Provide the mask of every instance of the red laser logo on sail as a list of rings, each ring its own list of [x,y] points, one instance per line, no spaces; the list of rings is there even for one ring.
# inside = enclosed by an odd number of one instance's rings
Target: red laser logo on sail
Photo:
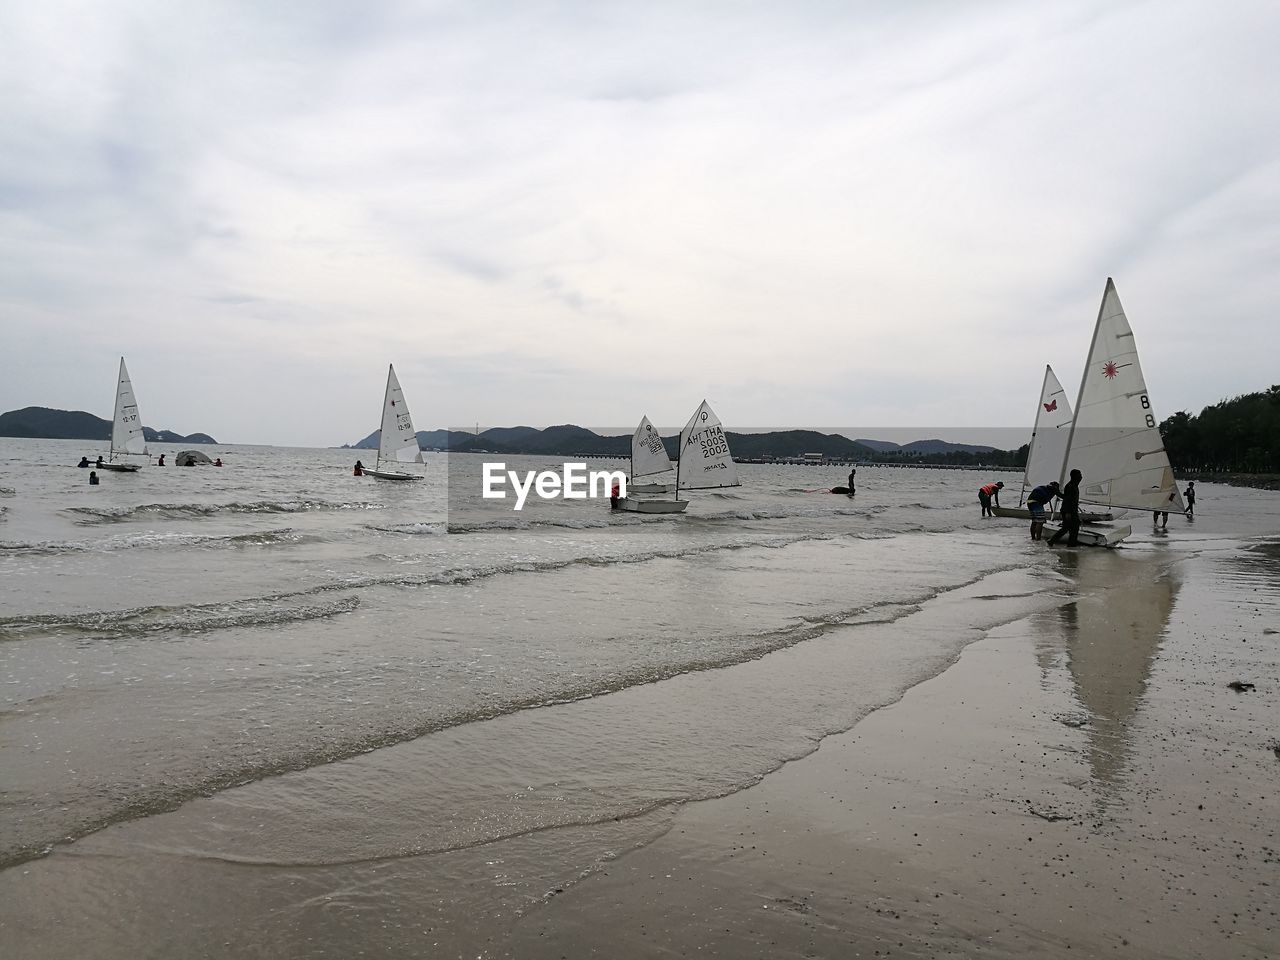
[[[1118,373],[1118,369],[1115,363],[1111,361],[1108,361],[1104,364],[1103,371],[1104,376],[1110,379],[1114,379]]]
[[[1057,403],[1056,399],[1048,403],[1044,404],[1044,409],[1048,412],[1054,412],[1057,408]]]

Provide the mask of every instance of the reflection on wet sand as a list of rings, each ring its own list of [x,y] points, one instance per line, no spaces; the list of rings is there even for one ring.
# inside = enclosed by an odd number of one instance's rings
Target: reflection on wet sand
[[[1059,569],[1071,579],[1076,599],[1057,611],[1057,629],[1046,633],[1045,643],[1057,644],[1068,669],[1077,700],[1088,717],[1082,728],[1087,735],[1087,762],[1103,803],[1117,795],[1131,748],[1131,733],[1160,643],[1163,639],[1179,586],[1174,567],[1151,556],[1129,556],[1119,552],[1090,551],[1087,557],[1074,552],[1061,555]]]

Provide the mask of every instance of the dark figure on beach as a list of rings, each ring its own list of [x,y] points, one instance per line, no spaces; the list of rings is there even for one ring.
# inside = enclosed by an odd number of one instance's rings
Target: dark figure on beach
[[[1189,481],[1188,485],[1185,491],[1184,496],[1186,504],[1186,516],[1194,516],[1194,508],[1196,496],[1194,486],[1194,481]]]
[[[1045,508],[1053,499],[1061,496],[1058,481],[1052,481],[1048,484],[1039,486],[1033,489],[1028,497],[1027,504],[1031,517],[1031,525],[1030,529],[1031,539],[1037,541],[1042,540],[1042,530],[1046,519]]]
[[[610,494],[611,510],[619,510],[620,490],[620,485],[616,480],[612,486]]]
[[[1062,490],[1062,503],[1060,509],[1061,527],[1048,541],[1048,546],[1053,546],[1065,533],[1068,537],[1067,546],[1077,546],[1080,526],[1079,507],[1079,488],[1082,477],[1081,471],[1073,468],[1070,472],[1070,480]]]
[[[354,466],[353,475],[359,477],[363,475],[364,468],[362,462],[359,460],[357,460]]]
[[[166,465],[165,462],[165,454],[161,453],[159,456],[157,463],[157,465],[162,467]]]
[[[998,493],[1004,487],[1003,482],[996,482],[985,485],[978,490],[978,497],[982,510],[982,517],[995,516],[992,507],[993,499],[995,507],[999,507]]]
[[[848,485],[847,483],[848,490],[847,495],[852,498],[855,494],[855,484],[856,468],[851,468],[848,478]]]
[[[80,468],[87,468],[91,465],[87,457],[88,456],[82,456],[81,461],[76,465]]]
[[[95,470],[91,470],[88,479],[88,483],[91,485],[99,485],[99,479]]]

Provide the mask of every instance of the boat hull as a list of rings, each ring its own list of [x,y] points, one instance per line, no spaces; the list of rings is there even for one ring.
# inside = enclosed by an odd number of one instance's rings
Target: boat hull
[[[134,464],[107,462],[97,465],[98,464],[91,465],[95,469],[106,470],[118,472],[136,472],[140,469],[139,465]]]
[[[684,512],[688,504],[688,500],[671,499],[642,499],[627,497],[620,500],[619,509],[629,512],[652,514],[667,514]]]
[[[1027,520],[1031,519],[1029,510],[1025,508],[997,507],[992,508],[996,516],[1000,517],[1022,519]],[[1114,520],[1114,515],[1108,512],[1103,513],[1081,512],[1081,522],[1086,524],[1108,522]],[[1054,520],[1058,519],[1058,515],[1055,511],[1049,517]]]
[[[366,469],[362,471],[365,476],[373,477],[374,479],[390,481],[419,481],[425,479],[422,476],[404,473],[389,473],[373,470]]]
[[[1078,533],[1078,544],[1084,546],[1113,547],[1131,535],[1132,529],[1130,525],[1096,531],[1081,529]],[[1046,523],[1043,529],[1043,534],[1046,541],[1060,530],[1059,524]]]
[[[674,490],[674,483],[642,483],[638,484],[627,484],[627,490],[631,493],[644,493],[648,494],[659,493],[672,493]]]

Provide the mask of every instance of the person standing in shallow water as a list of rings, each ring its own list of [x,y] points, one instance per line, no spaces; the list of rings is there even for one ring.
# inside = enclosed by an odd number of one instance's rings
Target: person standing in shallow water
[[[847,486],[848,488],[847,495],[852,498],[855,494],[855,484],[856,468],[851,468],[848,478]]]
[[[99,479],[95,470],[90,470],[88,481],[89,485],[99,485]]]
[[[1194,516],[1194,509],[1196,494],[1195,495],[1194,481],[1189,481],[1184,494],[1184,498],[1186,503],[1186,515],[1189,517]]]
[[[1079,488],[1083,473],[1077,469],[1071,469],[1069,482],[1062,489],[1062,502],[1060,507],[1061,527],[1047,542],[1052,547],[1065,533],[1068,537],[1067,546],[1077,546],[1080,525],[1079,508]]]
[[[992,507],[993,499],[995,507],[999,507],[998,495],[1000,490],[1003,489],[1003,482],[996,482],[985,485],[978,490],[978,497],[982,510],[982,517],[995,516]]]
[[[1042,530],[1046,519],[1045,508],[1053,499],[1060,496],[1059,485],[1057,481],[1052,481],[1048,484],[1039,486],[1033,489],[1026,500],[1031,519],[1030,535],[1032,540],[1038,541],[1042,539]]]
[[[354,466],[353,473],[354,476],[359,477],[363,475],[364,468],[362,462],[359,460],[357,460]]]

